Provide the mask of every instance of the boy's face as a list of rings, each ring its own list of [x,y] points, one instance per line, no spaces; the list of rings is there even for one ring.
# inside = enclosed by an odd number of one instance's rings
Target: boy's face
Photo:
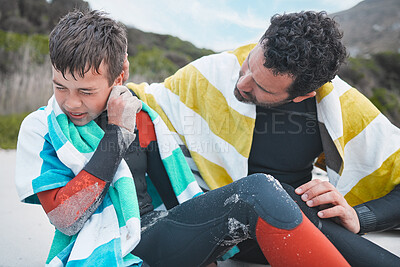
[[[70,73],[66,73],[65,77],[52,66],[53,78],[53,88],[56,100],[62,110],[75,125],[80,126],[85,125],[100,115],[106,108],[108,98],[113,86],[122,84],[122,74],[117,78],[112,86],[109,86],[106,74],[106,66],[102,63],[99,69],[99,73],[92,70],[89,70],[82,79],[78,74],[75,75],[76,81]]]

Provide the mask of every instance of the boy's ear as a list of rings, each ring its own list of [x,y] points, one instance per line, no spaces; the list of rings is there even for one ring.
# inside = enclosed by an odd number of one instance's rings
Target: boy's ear
[[[123,85],[124,79],[123,80],[124,76],[124,73],[123,72],[115,79],[114,84],[114,86],[121,85]]]

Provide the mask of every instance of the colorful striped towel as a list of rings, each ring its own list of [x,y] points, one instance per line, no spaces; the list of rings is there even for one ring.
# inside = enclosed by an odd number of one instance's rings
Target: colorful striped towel
[[[64,186],[79,173],[90,159],[104,134],[103,130],[93,121],[84,126],[75,126],[60,109],[54,97],[49,100],[48,105],[29,115],[22,124],[19,136],[17,152],[16,185],[21,201],[40,204],[35,193]],[[47,262],[48,266],[132,266],[140,266],[142,261],[130,253],[140,240],[140,223],[138,203],[134,183],[128,166],[124,159],[119,166],[106,196],[101,204],[92,216],[88,219],[79,233],[74,236],[68,236],[56,230],[53,242]],[[154,124],[162,160],[169,175],[175,193],[180,203],[185,201],[201,193],[179,147],[171,136],[165,134],[168,130],[162,120],[147,105],[143,104],[143,110],[147,112]]]
[[[148,85],[130,83],[126,86],[134,91],[138,96],[161,116],[181,146],[187,149],[185,156],[200,185],[215,189],[247,175],[249,154],[251,149],[256,113],[255,105],[242,103],[235,98],[233,92],[242,63],[255,44],[239,47],[234,51],[207,56],[197,60],[181,69],[162,83]],[[324,151],[323,164],[327,169],[330,180],[346,198],[351,205],[356,205],[385,195],[400,183],[400,130],[394,126],[358,91],[336,77],[333,81],[326,84],[317,91],[317,111]]]

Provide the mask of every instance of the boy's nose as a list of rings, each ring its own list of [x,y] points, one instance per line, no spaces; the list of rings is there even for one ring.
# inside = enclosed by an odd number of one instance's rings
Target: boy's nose
[[[72,109],[81,107],[82,102],[81,101],[79,97],[72,93],[67,98],[64,103],[67,108]]]

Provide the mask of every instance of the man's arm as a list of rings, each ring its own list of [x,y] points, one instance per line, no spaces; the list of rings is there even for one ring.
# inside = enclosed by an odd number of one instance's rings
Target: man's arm
[[[400,211],[399,207],[400,199],[400,185],[397,185],[391,192],[384,196],[378,199],[369,201],[354,207],[359,219],[360,223],[360,233],[365,233],[375,231],[381,231],[391,229],[400,226]]]

